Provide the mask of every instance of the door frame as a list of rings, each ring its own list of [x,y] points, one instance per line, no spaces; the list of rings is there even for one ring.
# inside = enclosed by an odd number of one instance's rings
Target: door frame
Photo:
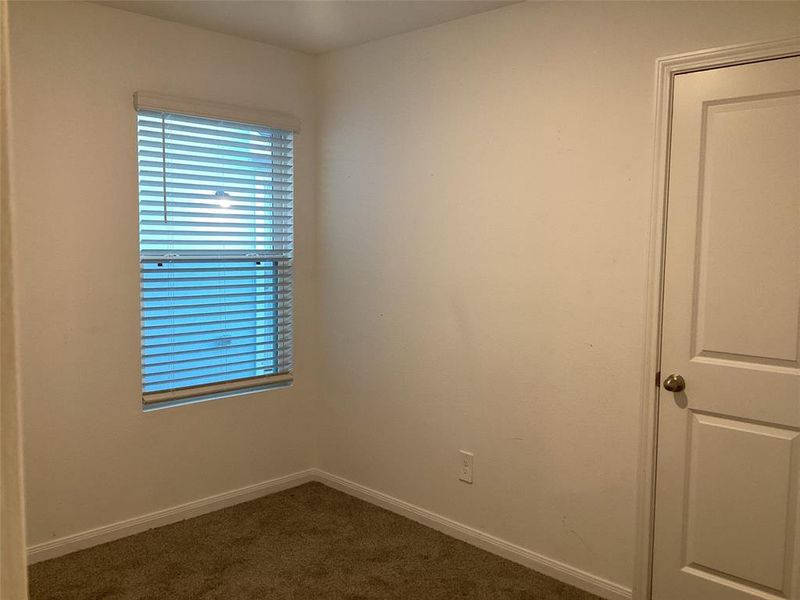
[[[656,60],[655,79],[654,150],[646,298],[646,312],[642,374],[640,447],[639,451],[635,556],[635,566],[632,596],[634,600],[650,600],[652,592],[652,571],[655,509],[656,455],[658,428],[659,378],[665,248],[673,85],[674,77],[679,74],[800,55],[800,36],[776,40],[727,46],[664,57]]]

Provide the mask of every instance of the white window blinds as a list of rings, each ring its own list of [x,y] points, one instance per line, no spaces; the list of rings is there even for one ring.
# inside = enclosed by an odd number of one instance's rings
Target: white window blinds
[[[293,132],[263,126],[139,108],[138,113],[138,135],[142,369],[143,400],[147,404],[218,395],[291,382],[292,355],[293,151]]]

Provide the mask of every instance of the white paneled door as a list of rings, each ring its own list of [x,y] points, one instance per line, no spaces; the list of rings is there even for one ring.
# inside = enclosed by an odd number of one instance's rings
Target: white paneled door
[[[800,457],[800,56],[676,75],[674,86],[668,199],[657,461],[653,600],[701,600],[800,599],[800,502],[798,496]]]

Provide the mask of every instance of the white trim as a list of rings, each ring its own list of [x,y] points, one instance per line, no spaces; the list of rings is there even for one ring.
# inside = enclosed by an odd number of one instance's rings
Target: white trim
[[[199,385],[173,390],[146,393],[142,393],[144,411],[174,406],[176,404],[185,404],[208,399],[214,399],[220,396],[228,397],[245,394],[249,392],[262,391],[276,387],[285,387],[293,381],[293,373],[285,373],[265,375],[234,380],[225,382]]]
[[[502,557],[568,584],[610,600],[630,600],[632,596],[630,589],[573,567],[451,519],[415,505],[319,469],[312,469],[315,479],[326,485],[437,530],[445,534]]]
[[[254,124],[299,133],[301,129],[301,119],[287,113],[272,111],[249,107],[243,107],[220,103],[166,95],[144,91],[139,91],[134,94],[134,106],[136,110],[152,110],[192,116],[198,116]]]
[[[660,364],[660,332],[664,244],[666,240],[665,219],[668,174],[669,138],[671,123],[672,84],[674,76],[683,73],[791,56],[800,54],[800,36],[787,39],[730,46],[660,58],[656,62],[655,101],[655,129],[649,260],[646,301],[646,312],[642,382],[641,428],[638,476],[638,494],[633,598],[637,600],[650,600],[653,550],[653,526],[655,510],[655,492],[658,389],[655,385],[655,376]]]
[[[313,469],[309,469],[197,500],[75,534],[70,535],[28,547],[28,563],[31,564],[115,540],[148,530],[198,516],[304,484],[314,480]]]

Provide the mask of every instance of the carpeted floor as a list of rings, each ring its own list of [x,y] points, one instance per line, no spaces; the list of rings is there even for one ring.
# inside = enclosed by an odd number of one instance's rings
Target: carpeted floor
[[[431,529],[315,482],[270,496],[31,566],[30,571],[30,600],[219,600],[371,600],[375,599],[434,600],[468,599],[473,600],[600,600],[593,596],[439,533]]]

